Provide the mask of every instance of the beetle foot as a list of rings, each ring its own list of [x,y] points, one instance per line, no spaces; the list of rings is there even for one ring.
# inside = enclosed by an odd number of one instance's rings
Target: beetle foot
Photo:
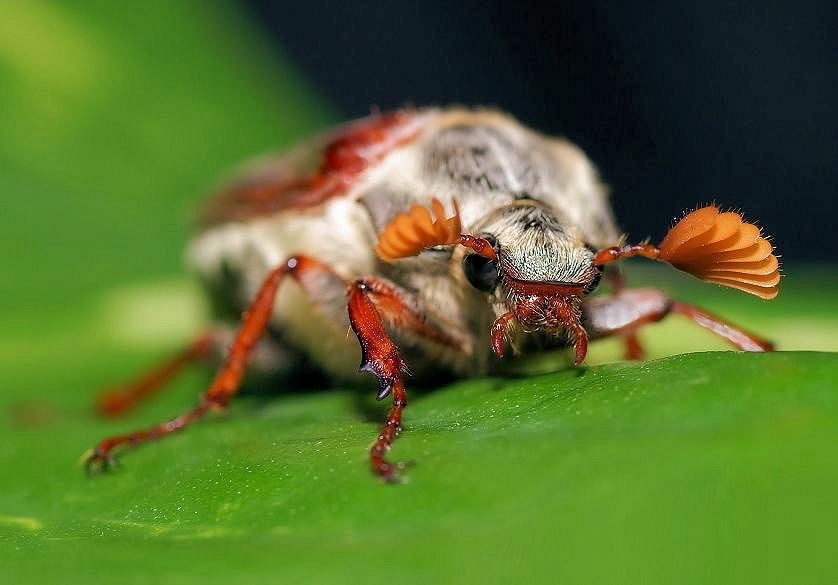
[[[88,450],[82,454],[81,460],[85,468],[86,473],[91,476],[110,471],[120,466],[119,461],[112,455],[110,451],[99,447]]]
[[[374,470],[386,483],[393,484],[400,484],[407,483],[407,478],[399,472],[416,465],[416,461],[411,460],[391,463],[391,462],[381,460],[376,466]]]

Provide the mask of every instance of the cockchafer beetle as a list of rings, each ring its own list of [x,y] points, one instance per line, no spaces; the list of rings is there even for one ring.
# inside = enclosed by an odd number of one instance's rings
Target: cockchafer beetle
[[[100,396],[99,410],[110,415],[125,411],[156,389],[188,363],[225,348],[218,373],[196,407],[173,419],[144,430],[103,439],[85,458],[89,472],[112,467],[116,448],[139,444],[183,428],[209,412],[226,408],[249,369],[291,370],[304,360],[339,380],[352,375],[359,351],[345,332],[351,327],[361,347],[361,370],[378,378],[378,400],[392,396],[392,406],[369,455],[373,472],[388,481],[396,480],[403,465],[385,458],[400,429],[407,398],[404,379],[408,364],[413,375],[432,379],[445,373],[466,377],[486,373],[509,344],[519,353],[560,346],[572,346],[576,365],[585,359],[588,341],[615,335],[625,339],[628,358],[639,359],[643,353],[636,330],[671,313],[682,314],[744,351],[772,351],[772,344],[692,305],[671,299],[658,289],[627,289],[610,261],[637,255],[663,260],[702,279],[737,288],[768,299],[777,295],[780,276],[771,244],[738,214],[707,206],[683,217],[660,244],[623,245],[604,188],[588,158],[569,141],[543,136],[501,112],[454,108],[406,110],[372,116],[340,127],[283,156],[258,163],[222,189],[205,208],[186,256],[214,300],[218,325],[202,333],[181,353],[131,384]],[[605,273],[611,286],[610,295],[588,297]]]

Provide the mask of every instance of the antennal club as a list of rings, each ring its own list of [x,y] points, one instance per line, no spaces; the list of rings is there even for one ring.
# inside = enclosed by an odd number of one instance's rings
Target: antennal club
[[[594,262],[598,267],[623,258],[639,256],[667,262],[676,268],[704,280],[733,288],[770,300],[777,296],[780,282],[779,263],[768,240],[762,236],[759,227],[744,221],[740,213],[732,212],[722,212],[715,206],[708,206],[688,213],[669,231],[658,247],[648,243],[602,249],[595,257]]]

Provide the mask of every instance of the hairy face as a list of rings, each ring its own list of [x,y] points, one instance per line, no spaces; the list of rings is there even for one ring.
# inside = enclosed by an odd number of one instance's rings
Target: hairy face
[[[500,328],[514,318],[526,332],[540,331],[558,335],[568,331],[574,339],[577,351],[577,361],[581,361],[586,350],[586,334],[581,325],[582,297],[597,285],[601,272],[594,264],[594,253],[585,243],[573,225],[534,201],[522,200],[494,211],[475,227],[479,230],[478,237],[492,246],[492,255],[468,254],[462,262],[467,279],[478,290],[491,294]]]
[[[534,328],[552,328],[577,314],[580,296],[591,291],[598,281],[600,272],[593,264],[594,253],[584,242],[574,226],[541,205],[531,200],[521,200],[495,211],[478,224],[479,235],[491,243],[497,255],[497,260],[466,259],[467,276],[483,290],[489,292],[497,290],[497,295],[504,297],[521,322]]]
[[[524,200],[497,210],[481,227],[481,231],[491,234],[496,242],[500,264],[504,274],[525,281],[587,286],[597,273],[593,265],[593,252],[586,246],[577,230],[573,225],[537,204]]]

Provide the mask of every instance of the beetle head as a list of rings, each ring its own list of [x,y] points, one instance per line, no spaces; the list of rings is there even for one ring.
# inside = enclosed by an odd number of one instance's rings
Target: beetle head
[[[602,270],[594,265],[594,253],[571,224],[533,200],[521,200],[493,211],[477,225],[478,236],[462,243],[475,251],[464,256],[463,267],[467,279],[476,288],[490,294],[498,319],[492,329],[493,347],[498,356],[503,354],[507,325],[515,319],[525,332],[543,332],[560,336],[569,331],[576,348],[576,364],[584,359],[587,348],[587,336],[581,324],[582,297],[596,287]]]

